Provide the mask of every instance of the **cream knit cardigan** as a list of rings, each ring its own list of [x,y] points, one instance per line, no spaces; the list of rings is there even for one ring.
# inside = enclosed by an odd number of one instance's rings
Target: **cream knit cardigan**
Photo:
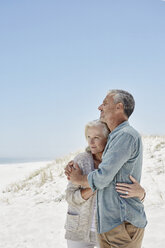
[[[70,181],[67,186],[66,193],[66,200],[68,204],[68,209],[65,226],[66,231],[65,236],[66,239],[77,241],[93,242],[93,240],[91,240],[91,234],[94,238],[94,243],[96,243],[97,236],[96,233],[91,232],[91,225],[93,216],[93,212],[94,202],[96,197],[96,193],[95,195],[90,197],[88,200],[84,200],[81,195],[80,191],[81,187],[76,185],[73,185]],[[90,174],[88,173],[94,170],[94,164],[92,154],[89,152],[85,152],[80,154],[75,157],[74,161],[78,163],[79,167],[83,170],[83,174]]]

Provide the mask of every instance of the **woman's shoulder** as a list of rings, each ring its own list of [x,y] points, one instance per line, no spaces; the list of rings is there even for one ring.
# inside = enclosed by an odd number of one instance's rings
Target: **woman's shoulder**
[[[91,152],[86,152],[85,150],[85,152],[78,154],[74,159],[75,163],[76,161],[77,163],[83,161],[81,162],[88,161],[92,160],[92,156]]]
[[[94,166],[93,158],[91,153],[89,152],[84,152],[79,154],[74,158],[74,160],[77,164],[78,162],[79,167],[83,170],[83,174],[87,174],[91,171],[93,170]]]

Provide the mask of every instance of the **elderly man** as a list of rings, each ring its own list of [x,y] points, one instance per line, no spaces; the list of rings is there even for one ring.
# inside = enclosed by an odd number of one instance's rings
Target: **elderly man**
[[[116,191],[115,187],[116,183],[124,182],[131,183],[129,176],[130,174],[140,182],[142,166],[142,143],[140,135],[134,128],[129,125],[128,120],[134,109],[135,104],[134,99],[130,93],[122,90],[111,90],[107,95],[102,104],[98,107],[101,113],[100,118],[101,121],[106,123],[111,131],[109,135],[108,141],[103,154],[101,162],[98,169],[89,173],[88,175],[83,175],[77,164],[73,166],[76,167],[68,175],[69,181],[70,179],[72,183],[80,185],[83,187],[90,187],[93,191],[97,190],[97,219],[98,237],[101,248],[115,248],[119,247],[124,248],[140,248],[141,246],[144,233],[144,229],[147,223],[143,205],[138,198],[121,198]]]

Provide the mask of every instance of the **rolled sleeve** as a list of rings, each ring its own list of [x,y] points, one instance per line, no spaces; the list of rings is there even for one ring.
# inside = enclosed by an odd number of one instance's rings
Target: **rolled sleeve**
[[[93,173],[94,175],[95,171],[92,172],[90,172],[87,177],[87,179],[91,189],[92,189],[93,192],[97,189],[94,183],[93,177],[94,179]]]
[[[133,152],[135,140],[134,139],[130,134],[126,133],[122,133],[118,138],[117,141],[116,141],[111,144],[110,140],[109,146],[103,157],[102,162],[99,166],[99,168],[93,172],[89,173],[88,177],[87,178],[92,191],[94,191],[98,189],[102,189],[106,187],[111,183],[115,176],[124,164],[130,159]]]

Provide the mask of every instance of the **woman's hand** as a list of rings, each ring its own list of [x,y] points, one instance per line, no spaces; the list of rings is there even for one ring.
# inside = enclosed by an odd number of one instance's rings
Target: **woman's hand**
[[[66,175],[68,180],[70,180],[73,184],[78,185],[80,185],[85,188],[89,188],[90,186],[87,179],[87,175],[83,175],[83,172],[78,165],[78,164],[73,161],[70,161],[66,167],[65,168],[65,175]]]
[[[73,159],[72,161],[69,162],[64,169],[64,172],[67,177],[68,181],[69,180],[69,176],[73,169],[74,163]]]
[[[83,174],[81,169],[79,168],[78,164],[73,161],[70,161],[67,165],[64,170],[65,170],[65,175],[66,175],[68,180],[70,180],[73,184],[78,185],[80,184],[80,182],[82,179]]]
[[[144,188],[140,185],[136,179],[130,175],[130,179],[132,182],[132,184],[122,183],[117,183],[116,186],[116,191],[123,194],[125,195],[120,195],[120,197],[125,198],[137,197],[142,201],[145,197],[145,192]]]

